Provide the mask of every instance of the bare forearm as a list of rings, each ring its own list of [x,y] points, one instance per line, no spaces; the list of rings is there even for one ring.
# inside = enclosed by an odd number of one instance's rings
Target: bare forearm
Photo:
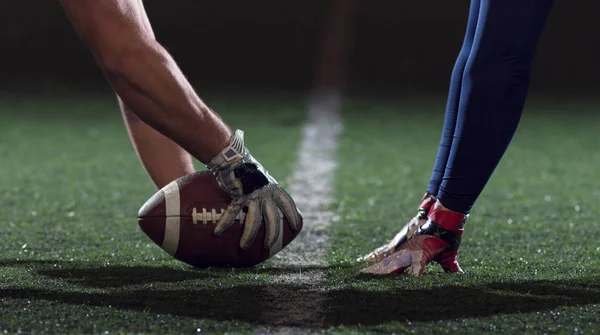
[[[117,64],[109,64],[103,66],[108,80],[127,106],[131,107],[144,122],[173,139],[181,146],[202,162],[206,163],[224,147],[231,135],[229,130],[216,114],[212,112],[196,94],[171,57],[158,43],[152,42],[138,50],[131,50],[124,53]]]
[[[119,100],[121,109],[125,125],[129,135],[132,145],[147,173],[157,189],[161,189],[172,181],[182,176],[190,174],[195,171],[193,163],[190,155],[178,145],[145,123],[129,110],[120,98]]]
[[[144,122],[170,138],[201,162],[206,163],[226,146],[231,135],[229,128],[202,101],[195,92],[171,56],[155,39],[141,1],[137,0],[60,0],[76,31],[93,54],[113,88],[127,106]]]

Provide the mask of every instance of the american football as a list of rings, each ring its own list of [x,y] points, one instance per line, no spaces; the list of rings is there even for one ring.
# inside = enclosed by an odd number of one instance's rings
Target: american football
[[[287,221],[283,216],[281,224],[282,237],[270,250],[264,247],[265,229],[263,225],[259,231],[251,247],[245,250],[238,245],[243,233],[244,212],[236,218],[235,224],[220,236],[213,235],[213,231],[217,222],[231,200],[230,196],[220,189],[213,174],[207,171],[202,171],[179,178],[157,192],[143,205],[138,214],[138,222],[141,229],[151,240],[176,259],[197,267],[222,266],[242,267],[253,266],[263,262],[273,256],[292,241],[297,236],[301,229],[296,232],[289,228]]]

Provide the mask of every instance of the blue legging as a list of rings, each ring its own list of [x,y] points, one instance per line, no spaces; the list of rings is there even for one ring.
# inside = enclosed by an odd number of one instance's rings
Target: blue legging
[[[428,191],[439,199],[449,209],[463,213],[469,213],[504,154],[516,130],[522,114],[530,81],[532,64],[538,42],[554,0],[472,0],[465,39],[453,70],[441,140]]]

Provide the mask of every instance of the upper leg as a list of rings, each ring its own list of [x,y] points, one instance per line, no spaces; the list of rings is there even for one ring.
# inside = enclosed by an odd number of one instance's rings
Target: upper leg
[[[472,53],[470,57],[471,68],[489,68],[488,64],[492,62],[501,63],[511,63],[529,66],[535,53],[538,42],[546,22],[554,0],[482,0]]]
[[[481,4],[481,0],[471,0],[468,18],[465,35],[462,48],[460,52],[462,54],[468,55],[471,49],[472,45],[475,35],[479,14]]]
[[[472,48],[465,68],[463,84],[469,88],[471,99],[480,99],[495,107],[505,104],[506,97],[516,92],[526,91],[530,83],[532,66],[538,43],[554,0],[481,0],[481,8]],[[517,106],[524,103],[523,98],[512,100]]]

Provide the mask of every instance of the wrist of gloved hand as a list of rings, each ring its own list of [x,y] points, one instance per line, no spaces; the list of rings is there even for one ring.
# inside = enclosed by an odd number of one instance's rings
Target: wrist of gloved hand
[[[269,248],[281,237],[282,231],[281,227],[283,217],[286,218],[291,228],[295,230],[299,229],[302,218],[292,198],[280,187],[275,179],[269,175],[268,171],[253,157],[244,145],[243,131],[237,130],[232,137],[229,146],[211,160],[207,166],[214,174],[221,189],[230,194],[232,201],[217,224],[214,231],[215,235],[221,235],[233,224],[234,220],[242,210],[246,211],[244,223],[244,232],[239,245],[243,248],[247,248],[253,243],[254,239],[263,223],[266,225],[266,234],[265,247]]]
[[[255,159],[244,145],[244,132],[241,130],[236,130],[232,138],[228,147],[211,160],[207,166],[214,174],[220,187],[231,195],[234,199],[251,193],[269,184],[277,184],[277,181],[269,175],[268,171]]]

